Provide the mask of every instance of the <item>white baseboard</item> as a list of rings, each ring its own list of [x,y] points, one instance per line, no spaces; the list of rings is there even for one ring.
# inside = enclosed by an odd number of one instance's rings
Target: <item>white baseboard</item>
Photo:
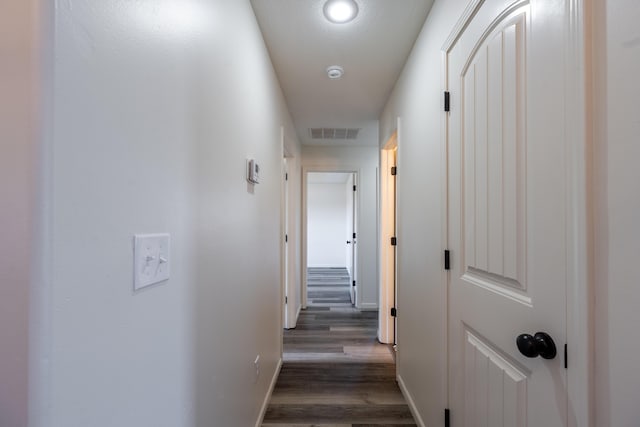
[[[258,419],[256,422],[255,427],[261,427],[262,425],[265,414],[274,389],[283,363],[282,357],[281,356],[278,362],[273,376],[267,393],[263,402],[259,415]]]
[[[411,395],[407,389],[401,376],[397,374],[397,380],[402,393],[406,400],[414,419],[419,427],[427,427],[418,412],[413,399]]]
[[[361,303],[359,309],[363,311],[374,311],[379,309],[379,307],[377,303]]]

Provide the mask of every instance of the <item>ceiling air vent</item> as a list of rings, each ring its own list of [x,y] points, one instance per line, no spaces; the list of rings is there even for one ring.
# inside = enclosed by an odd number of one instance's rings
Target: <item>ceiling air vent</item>
[[[343,140],[353,140],[357,139],[360,128],[310,128],[309,131],[310,137],[313,139],[320,139]]]

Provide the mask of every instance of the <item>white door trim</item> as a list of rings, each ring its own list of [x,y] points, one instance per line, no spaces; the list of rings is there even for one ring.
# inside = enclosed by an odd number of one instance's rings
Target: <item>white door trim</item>
[[[302,240],[302,308],[307,309],[307,257],[308,253],[307,246],[307,195],[308,173],[312,172],[327,173],[351,173],[355,174],[355,181],[358,186],[360,182],[360,168],[348,166],[344,167],[322,166],[303,166],[302,171]],[[360,191],[357,191],[355,200],[356,218],[355,224],[357,230],[359,230],[360,218],[360,207],[361,203],[360,196]],[[358,250],[354,259],[355,265],[356,277],[361,277],[360,264],[360,256]],[[356,282],[356,308],[361,308],[361,299],[360,284]]]
[[[380,193],[379,250],[379,260],[378,264],[379,272],[379,316],[378,339],[381,343],[393,344],[396,338],[394,324],[394,318],[390,316],[390,311],[394,304],[397,282],[397,278],[395,262],[396,252],[390,244],[390,238],[397,234],[396,204],[393,197],[397,198],[397,189],[394,182],[397,177],[391,177],[390,168],[397,165],[392,151],[399,147],[398,140],[398,129],[396,129],[383,148],[380,153]]]
[[[296,227],[296,213],[299,208],[296,203],[295,191],[297,174],[296,173],[297,158],[288,150],[286,142],[287,138],[283,127],[282,126],[283,162],[284,166],[282,179],[285,203],[282,206],[282,220],[284,225],[283,234],[283,239],[288,235],[288,243],[283,240],[284,250],[283,257],[286,257],[287,262],[284,266],[285,270],[283,274],[284,287],[283,291],[284,295],[282,300],[283,308],[283,325],[284,329],[291,329],[296,327],[298,317],[301,306],[298,296],[300,292],[298,288],[300,281],[298,273],[298,262],[297,253],[299,247],[298,230]],[[288,295],[288,304],[285,299]]]
[[[593,271],[589,266],[593,264],[592,224],[592,210],[590,194],[592,187],[589,177],[592,137],[587,130],[587,118],[591,111],[590,94],[587,88],[591,78],[591,67],[590,58],[587,53],[591,22],[591,0],[566,0],[569,19],[565,42],[566,60],[568,65],[565,69],[565,97],[567,101],[565,108],[565,121],[573,125],[566,127],[567,182],[574,184],[569,193],[572,197],[566,204],[568,231],[567,239],[569,243],[567,257],[569,263],[567,283],[567,336],[569,347],[568,381],[569,427],[583,426],[590,427],[594,426],[593,353]]]
[[[568,18],[565,34],[565,109],[566,171],[570,197],[566,202],[566,223],[572,225],[567,228],[567,342],[569,346],[569,360],[567,372],[567,382],[569,427],[593,427],[593,353],[592,272],[590,267],[592,256],[592,236],[590,232],[592,222],[590,196],[591,184],[588,173],[591,153],[591,136],[587,129],[590,100],[587,85],[590,81],[590,65],[588,61],[587,48],[591,0],[564,0]],[[464,30],[486,0],[471,0],[443,46],[443,91],[449,89],[447,55]],[[444,113],[442,143],[444,160],[448,159],[448,114]],[[444,212],[442,233],[444,248],[448,248],[448,213]],[[443,175],[444,191],[443,202],[447,201],[447,165],[446,161]],[[529,0],[517,0],[513,4],[526,4]],[[446,273],[446,283],[450,281]],[[558,350],[563,356],[563,349]],[[447,384],[447,401],[449,400]],[[448,329],[448,321],[444,326]]]
[[[282,249],[282,275],[284,299],[283,300],[283,329],[290,329],[295,324],[290,317],[288,303],[288,298],[291,283],[290,270],[290,243],[288,240],[290,222],[289,213],[289,187],[287,178],[288,172],[288,164],[286,154],[282,160],[282,184],[283,188],[282,193],[282,219],[283,227],[282,234],[284,238],[281,239]]]
[[[280,289],[280,299],[281,303],[280,312],[280,337],[279,341],[280,347],[280,355],[283,355],[283,347],[284,327],[286,327],[286,315],[287,305],[285,304],[286,286],[286,263],[285,265],[286,249],[285,236],[286,230],[285,193],[286,189],[285,182],[285,169],[286,165],[284,159],[285,153],[284,134],[285,136],[284,126],[280,126],[280,151],[281,155],[280,180],[280,280],[281,284]]]

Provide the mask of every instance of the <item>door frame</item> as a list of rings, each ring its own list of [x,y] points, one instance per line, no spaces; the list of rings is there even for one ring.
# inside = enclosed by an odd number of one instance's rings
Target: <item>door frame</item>
[[[282,232],[283,238],[281,239],[282,249],[282,281],[283,301],[282,312],[283,320],[282,325],[284,329],[291,329],[288,305],[288,297],[290,286],[289,268],[290,259],[290,255],[288,239],[289,229],[289,195],[289,188],[287,176],[288,174],[288,164],[286,155],[283,155],[282,164],[282,204],[281,208],[282,216]]]
[[[281,127],[282,162],[281,171],[281,238],[280,242],[281,248],[281,299],[282,305],[281,314],[282,318],[281,324],[284,330],[295,328],[301,307],[298,295],[299,291],[298,286],[299,282],[297,250],[299,246],[297,222],[297,201],[295,195],[297,171],[297,158],[287,149],[285,129]],[[287,179],[287,176],[294,179]]]
[[[352,237],[354,233],[357,233],[356,224],[355,224],[357,212],[355,202],[357,191],[354,191],[350,188],[357,185],[357,178],[354,174],[350,174],[347,180],[347,184],[345,190],[347,194],[347,222],[349,231],[346,235],[348,246],[346,250],[346,255],[348,270],[352,281],[357,281],[357,275],[355,258],[357,254],[356,239]],[[350,299],[352,304],[355,305],[356,291],[355,287],[350,286]]]
[[[566,318],[569,361],[567,372],[568,427],[590,427],[594,426],[593,353],[593,273],[592,269],[593,249],[591,228],[592,222],[592,209],[590,193],[592,186],[590,175],[592,135],[588,128],[591,105],[591,93],[588,89],[591,79],[590,56],[588,52],[591,21],[592,0],[565,0],[567,19],[564,43],[565,53],[565,107],[566,175],[569,193],[572,197],[567,199],[565,207],[567,228],[567,307]],[[442,47],[442,87],[445,92],[449,87],[448,55],[463,31],[482,6],[485,0],[471,0]],[[443,193],[443,250],[449,247],[448,176],[448,136],[449,114],[444,112],[441,123],[441,142],[444,166],[442,171]],[[450,402],[448,333],[449,329],[448,307],[450,275],[447,271],[443,276],[443,284],[446,288],[445,323],[447,384],[445,394],[448,407]]]
[[[397,307],[397,247],[390,246],[390,238],[397,235],[397,175],[392,177],[389,169],[393,166],[397,166],[398,152],[394,156],[391,152],[399,149],[399,118],[398,126],[386,142],[380,153],[380,219],[379,224],[380,228],[379,235],[379,317],[378,340],[382,343],[397,344],[397,333],[396,329],[397,319],[391,316],[390,311],[392,307]]]
[[[301,263],[302,267],[302,308],[307,309],[307,271],[308,247],[307,243],[308,231],[307,225],[308,205],[307,195],[308,177],[308,173],[350,173],[354,174],[355,186],[359,185],[360,179],[360,168],[348,166],[344,167],[320,166],[303,166],[302,171],[302,234],[301,238],[302,244],[302,259]],[[355,229],[359,231],[360,217],[360,191],[356,191],[356,195],[354,201],[354,209],[356,213]],[[360,272],[359,251],[356,250],[356,255],[354,258],[354,270],[356,277],[361,277]],[[356,296],[355,307],[360,309],[361,303],[361,292],[359,292],[360,284],[356,281]]]
[[[287,226],[286,222],[285,203],[286,194],[285,173],[286,165],[285,158],[286,156],[284,138],[284,127],[280,126],[280,151],[281,155],[280,172],[280,242],[280,299],[281,303],[280,310],[280,321],[279,336],[280,354],[283,354],[284,344],[284,328],[286,328],[287,314],[286,316],[287,305],[284,301],[287,294],[287,275],[285,271],[286,267],[285,261],[287,248],[285,240],[285,235]]]

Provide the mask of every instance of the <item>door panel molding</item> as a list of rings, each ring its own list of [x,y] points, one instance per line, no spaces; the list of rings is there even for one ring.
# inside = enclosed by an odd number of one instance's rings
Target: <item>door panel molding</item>
[[[501,352],[484,337],[467,327],[465,331],[464,359],[465,363],[466,377],[471,379],[465,386],[468,396],[465,411],[465,419],[473,419],[476,425],[497,426],[524,426],[526,418],[526,401],[528,381],[531,372],[507,355]]]

